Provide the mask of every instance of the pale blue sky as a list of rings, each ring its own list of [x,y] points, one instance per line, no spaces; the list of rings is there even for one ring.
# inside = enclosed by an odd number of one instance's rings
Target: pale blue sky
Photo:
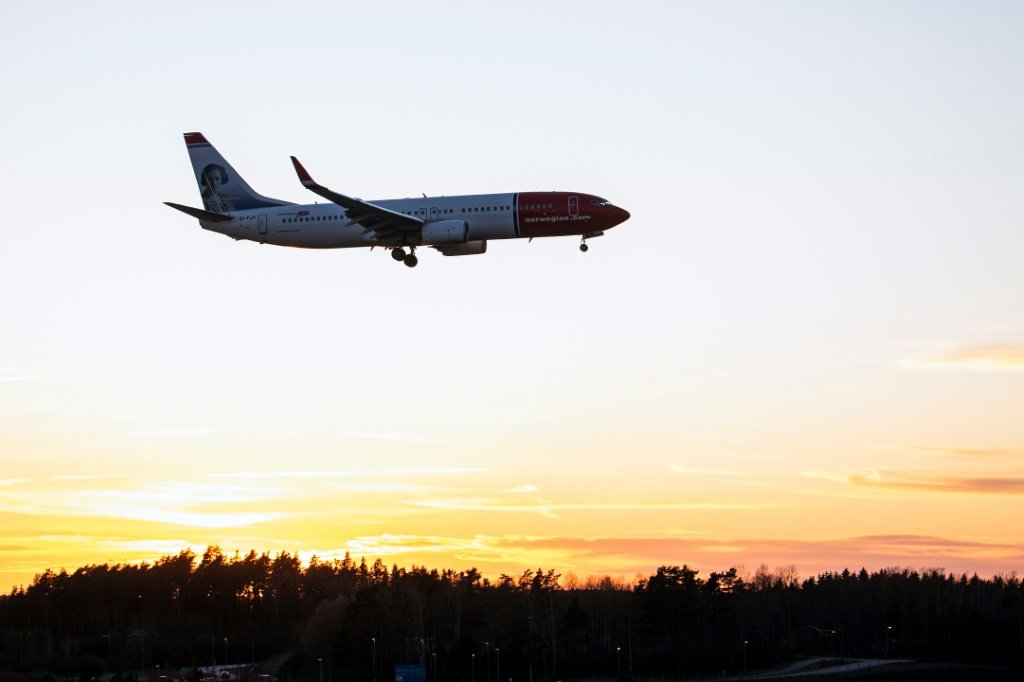
[[[496,473],[480,485],[513,490],[544,470],[550,501],[573,495],[581,468],[603,472],[610,491],[624,470],[608,448],[631,455],[632,499],[687,497],[689,488],[663,489],[667,467],[755,461],[748,470],[844,476],[860,467],[926,470],[915,447],[1011,451],[985,475],[1012,477],[1021,473],[1024,346],[1024,222],[1020,205],[1024,175],[1024,6],[1016,2],[587,2],[340,4],[99,2],[8,5],[0,10],[0,70],[7,93],[0,150],[5,224],[0,256],[0,479],[58,473],[135,473],[176,478],[234,470],[380,463],[485,466]],[[429,251],[412,272],[365,250],[313,252],[231,242],[160,203],[200,203],[180,133],[201,130],[261,194],[299,202],[315,199],[297,183],[287,156],[295,153],[323,185],[364,198],[558,189],[597,193],[628,209],[634,217],[580,254],[573,239],[493,243],[482,257],[446,258]],[[975,348],[1003,350],[983,373],[949,355]],[[912,508],[893,533],[926,533],[933,506]],[[624,519],[619,535],[653,533],[652,521]],[[785,507],[794,482],[786,478],[767,498]],[[780,537],[810,534],[788,517],[778,519]],[[557,532],[584,536],[598,532],[581,521]],[[689,519],[672,517],[656,528],[688,529]],[[818,528],[821,538],[856,534]]]

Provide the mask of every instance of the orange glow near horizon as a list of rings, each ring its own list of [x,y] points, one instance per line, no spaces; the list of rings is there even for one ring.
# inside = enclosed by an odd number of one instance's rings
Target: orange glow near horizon
[[[800,574],[891,567],[934,568],[987,575],[1016,571],[1024,554],[1011,526],[992,525],[989,533],[976,532],[984,518],[1014,518],[1024,477],[1005,475],[1013,456],[993,449],[975,452],[954,448],[922,447],[906,449],[903,461],[941,461],[942,467],[890,469],[829,466],[823,472],[783,466],[769,458],[718,457],[717,469],[690,464],[694,457],[634,456],[627,472],[614,463],[529,474],[530,464],[514,469],[492,460],[481,466],[392,465],[363,468],[237,469],[168,477],[142,473],[34,475],[27,473],[0,481],[0,512],[7,518],[0,588],[24,585],[44,569],[72,569],[85,564],[148,561],[189,548],[200,554],[207,545],[219,545],[225,552],[286,551],[333,560],[344,555],[399,564],[462,569],[476,566],[489,577],[540,567],[578,576],[609,575],[629,580],[650,574],[661,564],[688,564],[703,571],[794,566]],[[403,439],[401,447],[417,450],[423,445]]]

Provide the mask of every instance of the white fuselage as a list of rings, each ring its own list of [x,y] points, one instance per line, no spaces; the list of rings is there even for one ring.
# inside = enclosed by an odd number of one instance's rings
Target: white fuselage
[[[366,230],[360,224],[349,224],[345,209],[335,204],[288,205],[230,212],[231,221],[218,222],[200,221],[203,228],[235,238],[276,245],[310,248],[342,248],[371,246],[365,239]],[[446,220],[467,221],[469,241],[517,238],[518,226],[517,193],[415,198],[372,201],[375,205],[397,212],[417,217],[427,223]]]

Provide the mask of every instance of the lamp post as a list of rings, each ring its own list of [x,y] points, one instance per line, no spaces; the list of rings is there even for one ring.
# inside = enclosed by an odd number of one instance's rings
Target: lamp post
[[[432,682],[437,682],[437,657],[436,652],[431,652],[431,658],[433,673]]]
[[[107,644],[107,668],[109,672],[111,669],[111,634],[103,634],[102,638],[106,640]]]
[[[495,652],[496,650],[496,682],[501,682],[500,669],[500,648],[496,647]]]
[[[371,654],[372,674],[373,682],[376,682],[376,657],[375,653],[376,645],[376,638],[371,636]]]
[[[251,632],[246,634],[250,637],[250,654],[249,663],[253,672],[255,669],[255,634]]]
[[[475,682],[475,653],[471,653],[471,682]]]
[[[484,682],[490,682],[489,677],[489,651],[490,643],[485,641],[485,673]]]
[[[318,660],[319,668],[319,682],[323,682],[323,659],[322,657],[317,659]]]
[[[211,668],[216,667],[215,654],[215,636],[212,634],[206,634],[204,635],[200,635],[200,638],[204,638],[209,637],[211,641]],[[211,674],[215,674],[214,673],[211,669]]]
[[[617,674],[617,679],[621,679],[621,646],[617,646],[616,649]]]
[[[748,640],[743,640],[743,651],[744,671],[744,675],[746,675],[748,671],[747,660],[747,649],[749,642]]]
[[[139,638],[141,641],[141,662],[138,666],[143,670],[147,669],[145,649],[145,633],[140,631],[135,631],[128,635],[128,639],[129,643],[132,639]]]
[[[893,626],[889,625],[886,626],[885,639],[885,658],[888,658],[889,654],[889,642]]]

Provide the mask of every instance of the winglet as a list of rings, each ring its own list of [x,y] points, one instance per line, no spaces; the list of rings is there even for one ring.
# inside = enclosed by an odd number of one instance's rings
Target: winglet
[[[292,163],[301,182],[304,186],[309,187],[316,184],[310,175],[295,156],[291,156]]]

